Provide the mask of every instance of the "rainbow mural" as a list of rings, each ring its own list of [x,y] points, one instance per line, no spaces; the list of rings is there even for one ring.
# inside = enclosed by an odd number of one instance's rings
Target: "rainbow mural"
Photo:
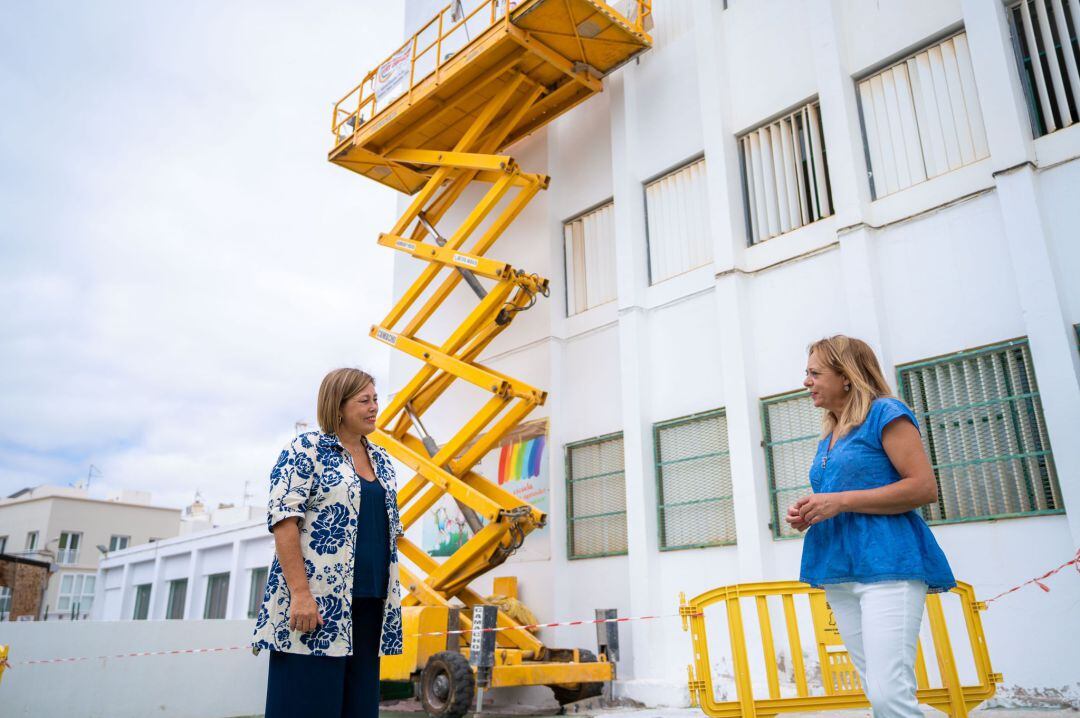
[[[546,436],[539,436],[532,439],[505,445],[501,449],[498,470],[498,483],[501,487],[506,483],[539,477],[541,470],[541,465],[545,444]]]

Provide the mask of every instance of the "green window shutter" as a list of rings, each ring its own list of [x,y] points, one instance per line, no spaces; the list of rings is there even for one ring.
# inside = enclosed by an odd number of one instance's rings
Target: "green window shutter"
[[[626,498],[624,468],[623,435],[619,433],[568,445],[566,450],[567,478],[568,555],[571,559],[627,554]]]
[[[942,523],[1063,512],[1063,506],[1027,339],[1018,340],[898,367],[898,381],[902,397],[916,413],[926,448],[938,482],[938,502],[923,508],[923,516],[932,523]]]
[[[788,508],[800,498],[812,493],[809,481],[809,471],[815,455],[821,431],[821,411],[815,408],[808,392],[799,391],[765,399],[761,402],[763,437],[772,513],[771,526],[774,538],[795,538],[802,535],[790,527],[784,519]]]
[[[735,544],[736,538],[726,414],[723,409],[654,424],[658,510],[659,543],[661,550],[666,550]]]

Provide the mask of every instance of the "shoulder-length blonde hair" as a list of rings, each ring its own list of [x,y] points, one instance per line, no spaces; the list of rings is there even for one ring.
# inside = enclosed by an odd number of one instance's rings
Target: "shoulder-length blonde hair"
[[[341,408],[344,403],[374,382],[373,376],[359,369],[353,368],[340,368],[331,371],[325,376],[319,388],[317,404],[317,420],[322,432],[337,435],[341,419]]]
[[[808,348],[808,355],[816,355],[821,362],[847,380],[851,387],[847,403],[839,416],[828,410],[822,416],[822,436],[834,433],[838,439],[864,422],[875,399],[893,396],[885,380],[876,356],[870,346],[861,340],[843,335],[835,335],[812,343]]]

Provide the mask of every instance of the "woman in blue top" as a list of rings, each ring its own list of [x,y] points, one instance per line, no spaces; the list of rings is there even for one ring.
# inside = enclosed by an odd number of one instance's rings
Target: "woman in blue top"
[[[926,593],[945,591],[956,585],[948,562],[917,509],[938,499],[935,476],[921,442],[917,420],[906,404],[892,397],[873,351],[864,341],[838,335],[810,345],[804,386],[809,390],[815,406],[823,409],[823,435],[809,473],[813,494],[801,499],[789,509],[786,520],[795,530],[807,531],[802,554],[801,581],[824,589],[846,647],[860,675],[876,718],[922,718],[917,701],[914,669],[917,642]]]

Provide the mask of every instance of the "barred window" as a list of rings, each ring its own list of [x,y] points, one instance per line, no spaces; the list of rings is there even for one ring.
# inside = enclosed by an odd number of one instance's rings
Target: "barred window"
[[[658,490],[658,512],[659,542],[661,550],[735,544],[736,538],[726,414],[723,409],[654,425]]]
[[[567,293],[567,314],[571,316],[616,299],[614,208],[614,202],[609,203],[564,223],[564,235]]]
[[[620,433],[567,445],[567,484],[568,552],[570,559],[627,554],[627,535],[623,435]]]
[[[1063,507],[1027,339],[1022,339],[897,368],[902,398],[912,407],[921,424],[923,441],[936,475],[939,497],[937,502],[922,509],[927,521],[944,522],[993,518],[1025,514],[1061,513]]]
[[[711,263],[713,259],[712,243],[707,227],[706,166],[702,157],[645,185],[650,282],[655,284],[688,271]]]
[[[1025,0],[1010,6],[1013,43],[1035,136],[1042,136],[1080,121],[1080,46],[1077,39],[1077,27],[1080,20],[1080,4],[1066,0]]]
[[[823,133],[820,120],[819,103],[815,101],[772,123],[747,133],[739,138],[745,205],[750,243],[754,244],[811,223],[832,214],[832,204]]]
[[[990,156],[965,32],[961,32],[929,48],[916,53],[858,83],[859,101],[873,197],[879,198]]]
[[[785,538],[800,536],[799,532],[791,528],[784,519],[788,508],[800,498],[813,493],[809,481],[809,473],[821,435],[821,413],[813,404],[808,392],[798,391],[762,400],[763,439],[772,510],[771,524],[774,537]]]

